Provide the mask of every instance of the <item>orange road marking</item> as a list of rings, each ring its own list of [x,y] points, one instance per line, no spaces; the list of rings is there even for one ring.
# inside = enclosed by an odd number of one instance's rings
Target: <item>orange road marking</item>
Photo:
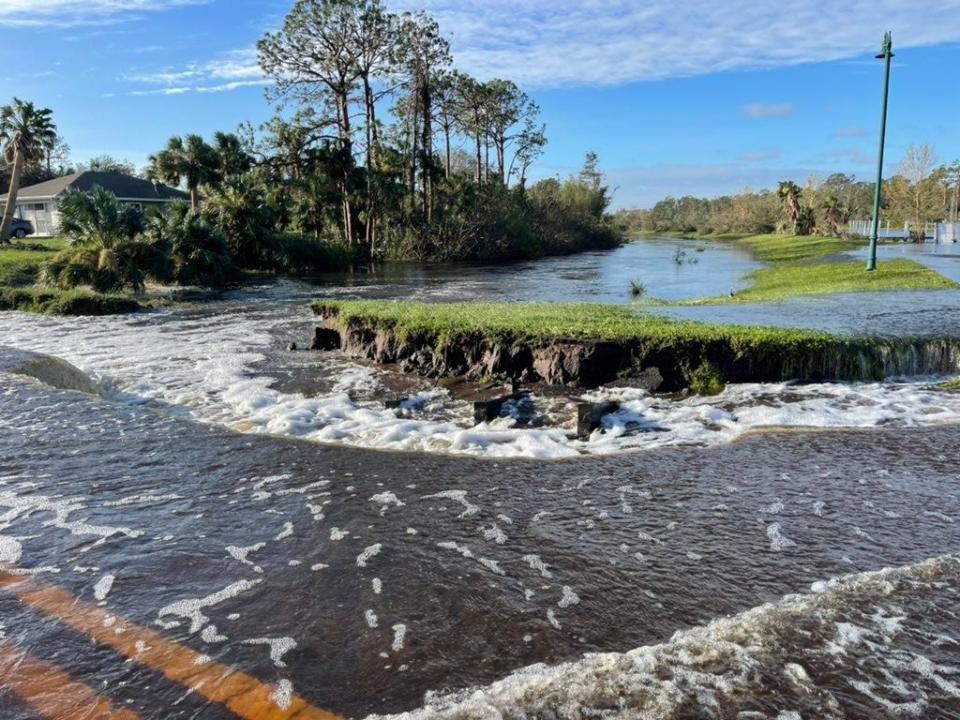
[[[73,679],[58,669],[39,660],[0,641],[0,685],[7,687],[22,700],[50,720],[140,720],[140,715],[125,709],[115,709],[109,700],[99,696],[88,686]]]
[[[80,600],[64,589],[54,586],[37,586],[30,580],[0,571],[0,587],[27,604],[126,656],[132,661],[162,673],[167,678],[189,687],[198,695],[216,703],[223,704],[243,720],[342,720],[338,715],[316,708],[295,694],[286,699],[285,707],[280,707],[277,689],[233,668],[213,661],[187,647],[168,640],[158,633],[138,626],[103,609]]]

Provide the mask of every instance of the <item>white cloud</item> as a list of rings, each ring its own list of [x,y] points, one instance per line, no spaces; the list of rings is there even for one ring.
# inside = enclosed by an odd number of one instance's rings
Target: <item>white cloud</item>
[[[66,27],[97,24],[135,19],[145,13],[161,11],[184,6],[206,4],[213,0],[0,0],[0,24],[10,27]]]
[[[264,76],[257,63],[255,49],[244,49],[229,52],[203,64],[191,64],[181,68],[168,67],[157,70],[132,72],[122,76],[123,80],[138,84],[167,86],[159,89],[140,89],[130,93],[137,96],[162,95],[176,95],[194,92],[199,93],[223,92],[244,87],[270,84],[272,81]]]
[[[734,5],[707,0],[563,0],[523,0],[387,0],[393,10],[425,10],[437,18],[444,32],[451,37],[458,65],[483,78],[497,76],[510,77],[527,86],[606,85],[697,75],[732,69],[764,68],[858,57],[878,52],[884,31],[893,30],[895,47],[924,46],[960,40],[960,0],[844,0],[797,0],[788,6],[766,0],[741,0]]]
[[[753,118],[780,118],[793,115],[795,111],[794,105],[790,103],[774,104],[752,103],[742,107],[742,112],[746,117]]]

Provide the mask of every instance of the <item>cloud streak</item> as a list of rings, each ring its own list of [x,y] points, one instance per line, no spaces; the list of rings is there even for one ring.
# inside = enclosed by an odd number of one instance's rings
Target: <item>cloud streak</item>
[[[775,104],[752,103],[742,107],[742,113],[749,118],[781,118],[790,116],[795,113],[795,108],[793,104],[789,103]]]
[[[213,0],[0,0],[0,24],[9,27],[73,27],[126,21],[141,18],[147,13],[170,10],[179,7],[206,4]]]
[[[781,5],[764,0],[741,0],[735,7],[710,0],[645,0],[570,0],[560,3],[550,0],[485,0],[481,3],[458,0],[387,0],[393,10],[425,10],[435,16],[451,39],[458,64],[482,78],[506,76],[532,87],[559,87],[573,85],[612,85],[706,74],[726,70],[768,68],[857,57],[878,51],[883,32],[892,29],[897,47],[925,46],[960,40],[960,24],[956,23],[960,0],[917,0],[909,4],[899,0],[796,0],[786,12]]]

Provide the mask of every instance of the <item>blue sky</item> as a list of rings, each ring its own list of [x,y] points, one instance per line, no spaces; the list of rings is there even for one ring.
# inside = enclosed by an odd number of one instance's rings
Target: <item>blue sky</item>
[[[541,105],[551,144],[533,176],[565,175],[576,170],[587,150],[596,150],[614,188],[617,207],[645,206],[669,194],[712,195],[771,186],[781,179],[842,171],[872,178],[876,152],[882,64],[874,58],[885,30],[892,29],[897,55],[892,86],[888,171],[911,143],[930,142],[943,162],[960,157],[960,97],[954,87],[960,56],[960,0],[796,0],[784,9],[769,0],[717,3],[710,0],[526,0],[386,0],[391,10],[424,9],[436,15],[452,43],[457,66],[482,78],[509,77],[521,84]],[[173,134],[234,129],[242,120],[258,123],[271,115],[252,47],[265,30],[276,28],[293,0],[0,0],[0,23],[8,37],[0,46],[0,102],[16,95],[50,107],[77,161],[105,153],[141,164]]]

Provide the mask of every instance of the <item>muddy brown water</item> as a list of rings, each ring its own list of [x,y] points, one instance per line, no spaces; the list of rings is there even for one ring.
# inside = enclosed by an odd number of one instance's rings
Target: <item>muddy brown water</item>
[[[907,564],[957,551],[960,534],[960,498],[956,427],[808,433],[763,433],[722,448],[663,450],[561,462],[499,461],[366,451],[263,436],[246,436],[165,414],[47,387],[0,372],[0,535],[17,540],[23,552],[17,567],[37,571],[32,581],[58,585],[114,613],[271,684],[286,680],[312,704],[353,717],[415,709],[429,691],[485,685],[531,663],[575,660],[590,652],[622,651],[668,640],[673,633],[808,589],[818,579]],[[232,715],[156,673],[145,670],[0,592],[0,625],[5,641],[60,668],[145,718],[218,718]],[[819,677],[850,717],[899,717],[855,683],[863,669],[852,661]],[[918,604],[925,622],[953,643],[927,652],[936,662],[955,664],[960,628],[948,581],[937,601],[906,595],[897,602]],[[201,606],[203,623],[164,610],[185,600],[209,598],[243,581],[245,590]],[[921,717],[960,717],[960,700],[946,691],[929,695]],[[777,713],[767,689],[741,705]],[[4,717],[30,719],[32,711],[13,702]],[[291,638],[286,650],[271,659],[269,640]],[[101,601],[95,590],[107,574],[116,578]],[[252,548],[242,561],[227,548]]]

